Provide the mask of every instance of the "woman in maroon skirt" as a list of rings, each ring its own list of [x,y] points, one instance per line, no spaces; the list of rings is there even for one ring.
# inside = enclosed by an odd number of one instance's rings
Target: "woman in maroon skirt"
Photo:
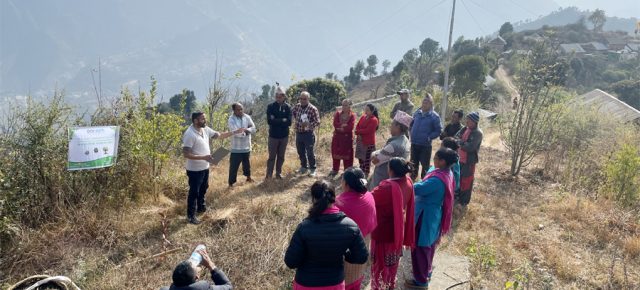
[[[377,108],[372,104],[367,104],[365,107],[363,116],[359,120],[356,126],[355,132],[356,136],[356,150],[355,155],[359,162],[360,169],[364,172],[366,177],[368,177],[370,172],[371,158],[372,151],[375,151],[376,137],[376,133],[379,124]]]
[[[353,131],[356,117],[355,113],[351,110],[352,101],[346,98],[342,103],[342,109],[335,113],[333,122],[334,130],[331,149],[333,161],[333,168],[329,175],[329,176],[333,176],[337,175],[340,167],[340,161],[342,160],[345,170],[353,165],[354,152],[353,147]]]

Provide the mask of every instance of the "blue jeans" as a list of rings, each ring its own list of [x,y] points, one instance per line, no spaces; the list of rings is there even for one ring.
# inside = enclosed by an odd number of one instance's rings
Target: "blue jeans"
[[[208,188],[209,169],[200,171],[191,171],[187,170],[188,181],[189,185],[189,190],[187,204],[187,214],[188,218],[194,218],[197,208],[203,211],[206,207],[204,198]]]

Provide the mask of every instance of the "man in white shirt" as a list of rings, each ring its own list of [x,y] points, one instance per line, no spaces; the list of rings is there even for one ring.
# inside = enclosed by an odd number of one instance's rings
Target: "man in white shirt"
[[[192,125],[184,132],[182,141],[183,155],[187,160],[186,165],[186,169],[190,187],[187,202],[187,217],[189,222],[193,224],[199,224],[200,222],[194,214],[206,212],[206,207],[204,197],[208,188],[209,166],[213,160],[210,149],[209,143],[209,139],[226,138],[230,136],[234,133],[238,133],[243,131],[219,133],[206,126],[206,120],[205,115],[201,112],[192,113]]]
[[[253,182],[251,177],[250,164],[251,140],[251,135],[256,133],[256,127],[250,116],[244,113],[242,104],[238,103],[233,103],[231,106],[233,110],[233,114],[229,117],[228,124],[229,130],[233,132],[240,130],[243,132],[238,133],[234,133],[231,139],[231,143],[229,171],[228,181],[229,187],[233,186],[237,180],[237,174],[240,164],[242,164],[243,172],[247,182]]]

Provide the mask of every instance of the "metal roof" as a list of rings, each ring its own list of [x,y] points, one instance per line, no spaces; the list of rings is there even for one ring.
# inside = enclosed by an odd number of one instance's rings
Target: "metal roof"
[[[585,53],[585,51],[581,46],[580,44],[576,43],[572,43],[568,44],[560,44],[561,50],[565,53],[569,53],[573,52],[578,53]]]
[[[609,115],[617,118],[624,122],[640,122],[640,111],[620,100],[610,94],[599,89],[594,90],[577,97],[582,103],[582,104],[595,107],[600,113]]]

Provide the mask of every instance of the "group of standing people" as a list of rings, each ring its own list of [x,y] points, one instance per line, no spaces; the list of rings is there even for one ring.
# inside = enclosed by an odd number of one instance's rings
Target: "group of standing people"
[[[295,230],[285,256],[285,265],[296,270],[293,289],[360,289],[367,268],[366,261],[371,259],[370,274],[372,289],[394,289],[403,247],[411,248],[412,278],[405,281],[406,285],[416,289],[425,289],[431,280],[434,254],[442,237],[450,231],[455,200],[464,207],[469,203],[474,171],[483,132],[478,128],[479,116],[475,111],[467,115],[465,127],[460,122],[464,113],[458,110],[453,113],[451,123],[442,130],[438,114],[433,111],[433,97],[426,95],[420,107],[412,114],[403,110],[413,110],[413,104],[409,101],[407,89],[399,92],[401,100],[393,109],[393,121],[389,129],[391,136],[380,151],[375,149],[375,135],[380,123],[375,105],[367,104],[357,123],[350,100],[345,100],[333,119],[334,133],[332,143],[333,166],[330,176],[337,175],[342,161],[344,168],[341,183],[342,193],[337,195],[333,186],[328,181],[317,181],[311,188],[312,204],[307,217]],[[442,141],[431,163],[432,141],[438,138]],[[370,164],[374,164],[373,174],[368,179]],[[359,167],[352,167],[355,157],[359,162]]]
[[[360,289],[368,258],[372,261],[370,270],[373,289],[394,289],[403,246],[411,249],[413,278],[405,282],[412,287],[426,287],[430,281],[435,250],[442,236],[450,230],[454,200],[463,206],[469,204],[482,135],[478,125],[480,119],[477,112],[466,115],[465,127],[461,123],[463,111],[455,111],[449,124],[442,130],[440,117],[433,109],[433,98],[428,93],[416,111],[407,90],[400,90],[400,101],[393,108],[389,130],[390,136],[381,149],[376,149],[376,135],[380,125],[378,110],[373,104],[367,104],[359,118],[352,108],[353,102],[344,99],[341,107],[334,115],[333,122],[334,130],[331,147],[333,165],[329,177],[337,176],[342,162],[341,194],[336,195],[335,188],[328,181],[316,181],[310,189],[313,203],[306,219],[296,228],[285,255],[286,265],[297,270],[293,289]],[[195,214],[206,211],[204,196],[208,187],[209,164],[214,160],[210,154],[209,139],[232,137],[228,184],[232,186],[236,183],[237,173],[241,164],[248,182],[252,182],[250,165],[251,137],[257,129],[251,117],[244,113],[241,104],[234,102],[228,124],[229,132],[217,132],[206,126],[206,117],[201,113],[192,114],[192,124],[183,135],[183,154],[187,160],[186,166],[189,185],[187,216],[190,223],[200,223]],[[274,102],[268,105],[266,113],[269,132],[266,178],[282,179],[282,168],[291,125],[294,125],[296,150],[300,159],[299,173],[316,177],[315,130],[320,126],[320,115],[318,109],[310,103],[311,94],[302,92],[296,105],[291,107],[286,101],[285,89],[278,85]],[[431,163],[432,141],[438,138],[442,141]],[[353,166],[357,157],[358,167]]]

